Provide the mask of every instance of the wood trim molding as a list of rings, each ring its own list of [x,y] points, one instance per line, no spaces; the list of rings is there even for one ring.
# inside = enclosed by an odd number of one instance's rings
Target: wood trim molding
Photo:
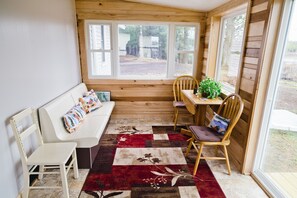
[[[208,54],[207,61],[208,59],[206,70],[206,76],[214,78],[215,76],[216,69],[217,55],[219,43],[221,21],[221,17],[216,16],[212,16],[214,17],[211,17],[210,37],[209,41]]]
[[[201,81],[202,75],[203,64],[204,54],[205,43],[206,31],[206,22],[200,22],[200,26],[199,30],[200,32],[198,33],[200,37],[198,37],[199,41],[198,40],[199,44],[198,49],[197,64],[195,70],[196,68],[196,72],[193,76],[198,80],[199,83]]]
[[[240,67],[238,72],[238,76],[237,83],[235,89],[235,93],[239,93],[239,90],[241,81],[241,77],[244,76],[244,58],[245,50],[247,46],[247,41],[249,28],[250,20],[250,16],[252,8],[251,4],[252,4],[251,0],[248,0],[247,6],[246,9],[246,17],[245,28],[243,36],[243,44],[241,49],[242,53],[240,57],[240,64],[239,62]],[[251,78],[253,78],[252,76]]]
[[[79,49],[81,66],[81,70],[82,82],[85,82],[88,78],[88,71],[87,56],[86,45],[84,20],[78,20],[78,28],[77,26],[78,31]]]

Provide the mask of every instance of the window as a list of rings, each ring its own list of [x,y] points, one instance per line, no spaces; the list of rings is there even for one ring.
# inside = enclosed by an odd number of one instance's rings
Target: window
[[[197,60],[198,50],[198,24],[180,23],[141,22],[103,21],[86,21],[86,35],[88,68],[89,78],[134,79],[170,79],[180,75],[193,75],[194,71],[194,66]]]
[[[246,14],[238,14],[236,15],[223,17],[221,21],[221,32],[219,50],[218,55],[219,55],[217,63],[216,80],[220,81],[223,85],[226,90],[231,92],[235,92],[235,90],[240,64],[241,53],[242,47],[245,24]]]
[[[168,32],[168,26],[164,25],[137,25],[119,24],[118,38],[119,58],[120,56],[119,67],[119,76],[152,76],[165,78],[167,74],[167,56],[168,52],[167,48]]]
[[[195,47],[195,33],[196,35],[195,27],[191,26],[176,26],[175,31],[176,38],[175,43],[175,76],[184,75],[186,74],[191,75],[193,72],[194,63]]]
[[[89,43],[90,58],[91,68],[90,68],[92,75],[103,76],[109,76],[112,74],[111,71],[111,58],[112,54],[111,45],[111,29],[110,25],[104,24],[89,24],[89,34],[90,38]]]

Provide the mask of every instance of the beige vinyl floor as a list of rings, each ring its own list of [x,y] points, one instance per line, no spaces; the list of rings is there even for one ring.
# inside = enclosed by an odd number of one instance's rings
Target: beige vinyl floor
[[[214,161],[207,161],[213,173],[225,194],[229,198],[264,198],[268,196],[264,192],[250,176],[243,175],[238,172],[235,167],[231,164],[232,173],[230,177],[227,173],[226,165],[224,161]],[[174,125],[171,119],[158,118],[154,117],[155,118],[137,118],[133,119],[117,118],[112,118],[109,123],[107,130],[107,132],[117,126],[141,126],[139,127],[147,126]],[[82,187],[89,170],[87,169],[80,169],[79,171],[80,175],[78,179],[73,179],[73,172],[72,169],[68,175],[69,190],[70,197],[74,198],[79,196]],[[55,198],[62,197],[62,190],[57,190],[48,189],[46,190],[31,190],[29,197],[32,198],[38,197],[43,198]],[[42,181],[37,181],[34,185],[54,185],[61,182],[55,178],[57,176],[45,176]],[[188,119],[180,119],[181,124],[191,124],[192,118]],[[210,154],[213,152],[211,149],[205,149],[204,152],[205,155]]]

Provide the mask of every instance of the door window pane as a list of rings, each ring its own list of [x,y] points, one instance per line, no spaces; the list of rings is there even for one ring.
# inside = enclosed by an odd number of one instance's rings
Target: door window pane
[[[243,36],[245,24],[245,14],[238,15],[226,18],[223,18],[222,23],[221,37],[220,46],[220,57],[218,62],[217,75],[217,80],[230,89],[233,93],[235,90],[240,62],[241,52],[243,40]]]
[[[278,48],[277,49],[273,72],[270,82],[270,86],[268,94],[272,95],[272,103],[268,100],[264,116],[263,131],[260,132],[264,134],[266,138],[261,141],[261,145],[265,145],[257,153],[261,153],[259,165],[256,167],[256,171],[261,173],[266,184],[269,183],[273,192],[281,194],[285,197],[296,197],[297,190],[297,104],[297,23],[297,9],[296,5],[290,18],[290,25],[282,29],[281,32],[287,32],[283,29],[288,29],[287,36],[281,34]],[[288,9],[285,14],[290,13],[290,9]]]
[[[167,47],[168,31],[168,25],[136,25],[120,24],[118,30],[118,38],[119,60],[120,63],[119,68],[120,72],[120,76],[141,76],[162,77],[166,77],[167,71],[167,57],[168,51]]]

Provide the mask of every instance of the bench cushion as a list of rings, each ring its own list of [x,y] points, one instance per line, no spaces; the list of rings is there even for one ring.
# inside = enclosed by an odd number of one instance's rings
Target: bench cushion
[[[109,117],[105,116],[87,116],[87,118],[83,120],[81,124],[75,132],[71,134],[64,133],[63,138],[62,136],[63,141],[76,142],[78,143],[77,147],[82,148],[89,148],[97,145],[106,126],[109,120]]]

